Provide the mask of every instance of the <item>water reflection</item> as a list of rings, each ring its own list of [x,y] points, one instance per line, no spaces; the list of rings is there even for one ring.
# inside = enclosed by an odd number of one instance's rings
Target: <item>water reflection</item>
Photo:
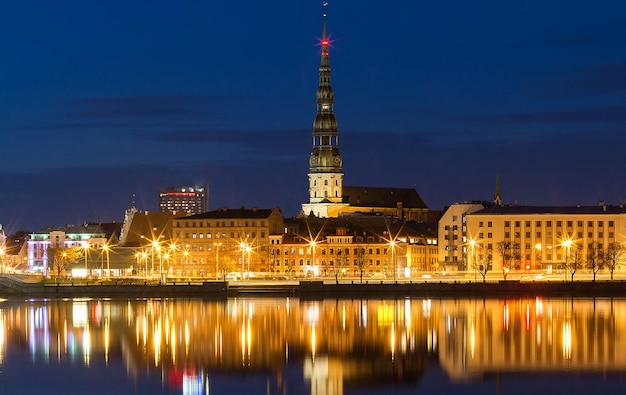
[[[305,301],[263,298],[259,299],[233,299],[223,302],[184,300],[157,300],[123,301],[82,299],[50,301],[4,302],[0,305],[0,368],[11,366],[12,356],[26,351],[33,365],[81,366],[88,369],[108,369],[110,364],[123,365],[126,380],[132,383],[148,378],[155,381],[162,390],[185,394],[209,394],[212,388],[226,388],[246,384],[259,393],[342,395],[345,388],[378,387],[385,394],[385,388],[418,388],[426,370],[440,365],[449,381],[464,383],[478,382],[492,374],[566,372],[626,372],[626,337],[619,335],[626,332],[626,301],[613,299],[511,300],[343,300]],[[249,383],[232,382],[232,377],[249,377]]]

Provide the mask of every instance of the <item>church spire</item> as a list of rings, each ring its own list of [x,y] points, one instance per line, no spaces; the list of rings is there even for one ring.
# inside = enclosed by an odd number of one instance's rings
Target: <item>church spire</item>
[[[321,43],[321,59],[319,69],[319,82],[316,97],[317,111],[313,126],[313,143],[309,164],[309,183],[310,203],[318,203],[325,202],[338,203],[342,201],[342,159],[339,152],[337,123],[334,114],[334,94],[331,83],[331,70],[329,60],[329,52],[330,40],[327,33],[327,10],[328,2],[323,1],[323,25]]]
[[[495,205],[501,206],[502,204],[502,197],[500,189],[500,185],[499,174],[498,172],[496,175],[496,182],[494,194],[494,199],[493,201]]]

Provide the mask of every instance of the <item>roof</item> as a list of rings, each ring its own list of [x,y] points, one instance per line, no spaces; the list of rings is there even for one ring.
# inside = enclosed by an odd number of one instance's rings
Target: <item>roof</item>
[[[249,209],[242,208],[238,209],[233,209],[223,208],[221,209],[207,212],[183,217],[178,219],[190,220],[199,219],[222,219],[226,218],[243,219],[247,218],[252,219],[262,219],[267,218],[276,210],[281,211],[277,208],[271,209],[259,209],[255,208]]]
[[[396,218],[392,218],[381,216],[372,216],[368,217],[357,217],[315,218],[302,217],[287,219],[285,225],[299,236],[307,238],[313,238],[317,235],[324,237],[333,236],[355,236],[384,235],[389,233],[393,235],[397,234],[429,237],[436,237],[437,226],[433,223],[430,224],[418,223],[412,221],[404,222]]]
[[[399,201],[402,203],[403,208],[428,208],[425,203],[415,189],[411,188],[394,188],[378,187],[356,186],[343,186],[343,201],[351,206],[362,207],[379,207],[396,208]]]
[[[136,247],[148,244],[154,240],[171,238],[169,234],[170,230],[169,223],[176,216],[172,213],[166,212],[138,212],[133,216],[128,235],[123,246],[132,247]]]
[[[472,213],[467,215],[513,215],[550,214],[565,214],[574,215],[597,214],[622,214],[626,213],[626,208],[622,205],[617,206],[605,205],[599,205],[597,206],[492,206]]]

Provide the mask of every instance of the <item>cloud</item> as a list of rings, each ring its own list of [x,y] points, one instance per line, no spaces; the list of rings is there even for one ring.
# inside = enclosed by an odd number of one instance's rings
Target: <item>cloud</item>
[[[76,108],[68,116],[79,118],[121,118],[125,119],[132,118],[154,118],[159,119],[163,118],[195,116],[201,115],[220,120],[226,118],[226,113],[213,109],[224,104],[240,100],[231,96],[220,96],[158,95],[153,96],[112,97],[96,98],[87,98],[70,101],[69,106]]]
[[[613,105],[584,108],[557,110],[551,110],[515,113],[462,116],[456,118],[461,121],[475,121],[522,125],[535,124],[559,124],[563,125],[578,124],[594,124],[609,125],[622,124],[626,123],[626,105]]]

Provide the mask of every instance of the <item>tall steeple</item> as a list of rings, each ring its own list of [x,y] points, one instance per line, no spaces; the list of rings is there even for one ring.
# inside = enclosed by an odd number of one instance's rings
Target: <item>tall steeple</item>
[[[312,150],[309,163],[309,203],[342,203],[342,181],[343,177],[342,162],[338,147],[338,133],[337,124],[334,114],[334,95],[331,83],[331,70],[329,60],[329,50],[330,42],[327,32],[327,10],[328,2],[323,2],[323,29],[321,43],[321,62],[319,68],[319,82],[316,99],[317,107],[317,113],[313,125],[313,133]]]
[[[494,194],[494,199],[493,201],[495,205],[500,206],[502,205],[502,197],[500,187],[499,173],[497,173],[496,176],[496,182]]]

